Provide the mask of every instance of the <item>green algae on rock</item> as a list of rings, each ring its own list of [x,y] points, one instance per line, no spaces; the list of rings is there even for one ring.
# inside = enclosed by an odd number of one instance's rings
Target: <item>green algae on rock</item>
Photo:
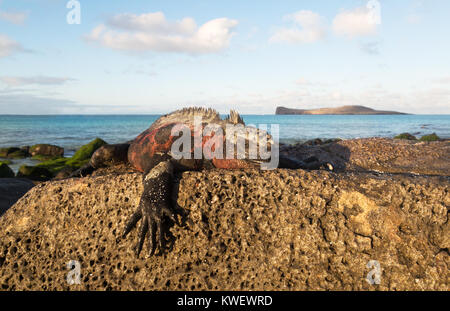
[[[26,152],[26,150],[21,149],[17,147],[9,147],[5,148],[0,148],[0,157],[3,158],[16,159],[25,158],[29,156],[28,152]]]
[[[0,148],[0,157],[3,158],[7,158],[10,153],[20,150],[20,148],[14,147],[7,147],[5,148]]]
[[[424,141],[428,142],[435,141],[439,141],[440,139],[440,137],[435,134],[437,133],[431,133],[433,134],[422,136],[420,139],[420,141]]]
[[[31,159],[44,162],[47,161],[54,160],[62,158],[61,156],[50,156],[40,155],[36,155],[31,157],[33,158]]]
[[[21,159],[29,157],[29,155],[26,151],[22,150],[18,150],[18,151],[13,152],[9,154],[8,153],[8,158],[15,159]]]
[[[68,163],[68,165],[71,165],[71,163],[80,163],[84,161],[89,161],[92,155],[96,150],[102,146],[107,144],[105,141],[99,138],[94,139],[94,140],[83,146],[78,150],[76,152],[72,157]]]
[[[61,170],[73,171],[88,163],[92,155],[97,149],[106,144],[106,142],[99,138],[94,139],[94,140],[83,146],[70,158],[57,157],[52,159],[48,159],[45,161],[36,165],[36,167],[43,168],[47,170],[51,173],[53,177],[57,175]]]
[[[55,175],[62,169],[68,166],[66,164],[69,159],[70,158],[55,158],[57,159],[53,159],[45,161],[35,166],[38,167],[44,168],[48,170],[54,175]]]
[[[394,139],[398,139],[413,140],[417,140],[417,138],[411,134],[409,133],[404,133],[400,134],[394,137]]]

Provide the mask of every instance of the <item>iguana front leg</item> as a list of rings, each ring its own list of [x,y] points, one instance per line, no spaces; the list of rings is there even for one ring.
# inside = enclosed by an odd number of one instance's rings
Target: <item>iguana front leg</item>
[[[141,251],[148,232],[149,236],[149,249],[150,255],[153,255],[157,248],[162,254],[165,244],[165,233],[162,228],[162,223],[165,216],[169,217],[173,222],[178,223],[178,222],[171,206],[171,195],[173,175],[173,171],[174,167],[170,160],[168,160],[158,164],[147,173],[144,178],[144,190],[138,208],[127,223],[123,236],[124,237],[135,227],[138,221],[142,219],[139,232],[139,240],[136,249],[137,256]]]

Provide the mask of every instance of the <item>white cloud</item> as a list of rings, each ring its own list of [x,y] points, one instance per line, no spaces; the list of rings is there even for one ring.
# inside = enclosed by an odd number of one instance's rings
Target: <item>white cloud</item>
[[[0,77],[0,81],[1,81],[9,86],[13,86],[36,85],[61,85],[69,81],[74,80],[69,78],[53,77],[46,76],[24,77],[18,77],[6,76],[4,77]]]
[[[137,15],[127,13],[114,16],[105,23],[95,27],[86,38],[90,41],[96,42],[106,47],[117,50],[144,52],[142,51],[173,52],[195,54],[214,53],[222,51],[229,46],[230,40],[234,34],[231,30],[239,23],[235,20],[224,18],[220,18],[211,20],[198,27],[192,18],[185,18],[176,22],[167,21],[162,12],[152,13]]]
[[[153,13],[149,13],[138,15],[127,13],[115,15],[107,21],[107,24],[119,29],[135,31],[142,31],[151,33],[170,34],[182,34],[191,35],[195,33],[197,26],[195,22],[192,18],[184,18],[180,21],[170,22],[166,20],[165,15],[161,12],[157,12]]]
[[[23,24],[25,21],[28,15],[27,13],[21,12],[12,12],[0,11],[0,20],[2,20],[19,25]]]
[[[9,56],[16,52],[20,52],[25,50],[24,49],[20,44],[13,40],[8,37],[8,36],[0,34],[0,58]]]
[[[376,34],[377,28],[377,24],[374,20],[373,13],[374,12],[365,7],[349,10],[344,10],[337,14],[333,21],[333,31],[338,35],[339,35],[351,38],[355,37],[372,35]]]
[[[326,29],[325,24],[322,17],[318,14],[311,11],[303,10],[283,17],[285,20],[293,22],[295,26],[288,28],[284,27],[277,30],[269,40],[271,42],[278,42],[301,43],[312,43],[318,41],[322,39],[326,36]]]

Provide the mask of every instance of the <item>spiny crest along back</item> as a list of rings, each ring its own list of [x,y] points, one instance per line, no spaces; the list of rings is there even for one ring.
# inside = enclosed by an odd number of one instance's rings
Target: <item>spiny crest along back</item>
[[[231,110],[230,113],[230,115],[224,120],[233,124],[243,124],[244,126],[244,122],[243,120],[239,114],[239,113],[234,110]]]
[[[223,122],[235,124],[244,124],[244,122],[240,115],[236,111],[232,110],[230,111],[230,115],[223,120],[220,117],[219,113],[215,110],[211,108],[191,107],[178,110],[162,116],[151,125],[150,130],[158,128],[166,124],[175,123],[179,123],[188,124],[193,122],[195,117],[201,117],[202,122],[222,124]]]
[[[160,127],[163,125],[173,123],[179,123],[188,124],[193,122],[195,117],[200,117],[202,120],[202,122],[213,123],[219,123],[221,120],[219,113],[215,110],[210,108],[191,107],[178,110],[162,116],[151,125],[150,130],[155,129]]]

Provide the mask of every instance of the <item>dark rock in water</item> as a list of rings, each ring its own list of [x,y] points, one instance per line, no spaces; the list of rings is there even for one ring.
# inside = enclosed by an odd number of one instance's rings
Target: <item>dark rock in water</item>
[[[21,149],[14,147],[8,147],[6,148],[0,148],[0,157],[5,158],[7,158],[8,154]]]
[[[9,147],[5,148],[0,148],[0,157],[3,158],[25,158],[29,156],[28,152],[17,147]]]
[[[19,150],[12,153],[8,154],[8,158],[15,159],[21,159],[29,157],[29,154],[23,150]]]
[[[14,204],[29,190],[34,187],[34,183],[26,179],[10,178],[0,179],[0,216],[8,209]]]
[[[13,178],[15,175],[11,168],[6,164],[1,162],[0,163],[0,178]]]
[[[37,181],[45,181],[50,179],[54,176],[53,175],[48,169],[42,167],[36,166],[28,166],[24,165],[19,168],[19,172],[17,173],[17,177],[21,177],[26,178]]]
[[[38,156],[49,157],[62,157],[64,154],[64,148],[58,146],[46,144],[38,144],[29,148],[29,153],[34,157]]]
[[[30,148],[30,146],[22,146],[20,149],[29,154]]]
[[[413,140],[417,140],[417,138],[409,133],[403,133],[401,134],[400,134],[394,137],[394,139],[398,139]]]
[[[29,156],[29,154],[27,151],[17,147],[8,147],[6,148],[0,148],[0,157],[5,158],[16,159],[21,158],[25,158]]]
[[[56,176],[57,179],[66,178],[67,172],[76,170],[89,162],[93,153],[99,148],[107,143],[102,140],[98,138],[83,146],[70,158],[59,157],[48,159],[42,159],[45,161],[37,165],[37,167],[45,169],[49,171],[53,175],[51,177]],[[60,171],[63,171],[59,176],[58,175]]]

